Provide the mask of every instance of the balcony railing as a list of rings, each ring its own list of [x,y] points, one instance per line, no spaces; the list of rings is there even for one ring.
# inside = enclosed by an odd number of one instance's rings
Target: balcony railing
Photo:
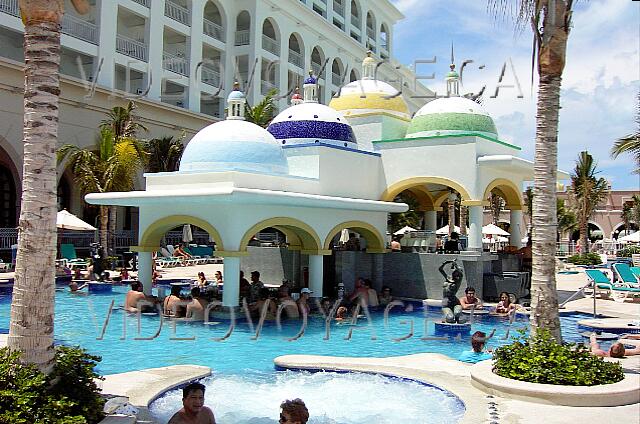
[[[165,5],[165,10],[164,12],[165,16],[184,24],[190,27],[190,13],[188,9],[173,2],[169,0],[166,0]]]
[[[261,92],[263,95],[267,95],[271,90],[277,88],[275,84],[271,82],[262,80],[261,83]]]
[[[235,32],[235,46],[238,46],[249,45],[250,41],[250,31],[248,30],[240,30]]]
[[[373,28],[367,27],[367,35],[372,41],[375,40],[375,32]]]
[[[344,17],[344,6],[340,3],[334,0],[333,3],[333,9],[335,13],[343,17]]]
[[[116,51],[123,54],[143,61],[147,61],[147,46],[143,43],[139,41],[121,35],[117,35],[116,40]]]
[[[304,64],[303,58],[302,54],[291,49],[289,49],[289,60],[288,58],[289,63],[293,64],[303,70]]]
[[[360,29],[360,18],[357,16],[351,15],[351,23],[353,27]]]
[[[96,25],[71,15],[67,15],[65,14],[62,21],[62,33],[66,34],[93,44],[98,44],[98,29]]]
[[[135,2],[144,6],[148,8],[150,7],[150,1],[152,0],[132,0]]]
[[[0,0],[0,12],[2,12],[13,16],[20,17],[20,13],[19,9],[18,0]]]
[[[212,37],[222,42],[226,41],[225,40],[224,31],[222,27],[216,23],[205,19],[203,21],[203,32],[207,35]]]
[[[263,49],[268,51],[272,53],[277,56],[279,56],[280,52],[280,47],[277,41],[268,36],[263,34],[262,37],[262,45]]]
[[[220,80],[221,80],[219,71],[213,68],[206,65],[201,66],[201,81],[206,84],[216,87],[220,87]]]
[[[314,75],[315,75],[322,78],[322,76],[320,76],[320,72],[322,67],[322,65],[316,63],[312,63],[311,65],[311,69],[313,70]]]
[[[180,75],[189,76],[189,64],[187,60],[183,57],[172,54],[165,51],[163,54],[163,68],[170,71],[180,74]]]
[[[333,72],[332,73],[332,83],[337,86],[340,86],[342,82],[342,78],[340,75]]]

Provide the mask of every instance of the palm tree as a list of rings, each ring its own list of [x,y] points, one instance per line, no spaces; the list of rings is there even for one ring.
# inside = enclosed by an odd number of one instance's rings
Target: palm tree
[[[145,143],[144,148],[148,158],[146,170],[153,173],[160,172],[170,172],[177,171],[179,167],[181,157],[184,150],[184,146],[182,142],[185,136],[184,132],[177,140],[172,136],[151,139]]]
[[[8,346],[11,350],[22,351],[21,361],[35,365],[43,372],[48,373],[52,370],[54,362],[53,334],[55,282],[56,226],[57,201],[56,194],[56,167],[55,152],[58,130],[59,92],[60,29],[64,8],[64,0],[19,0],[19,6],[24,25],[25,84],[24,89],[24,127],[23,131],[24,159],[21,208],[15,278],[12,299]],[[87,1],[73,0],[73,5],[79,13],[86,13],[89,7]]]
[[[632,220],[633,221],[639,226],[640,226],[640,195],[636,194],[635,193],[632,197],[632,210],[631,214]]]
[[[267,127],[273,118],[276,110],[275,97],[277,93],[277,89],[271,89],[260,102],[253,107],[246,103],[245,110],[245,119],[248,121],[265,128]]]
[[[138,171],[142,170],[145,162],[145,156],[141,142],[134,138],[116,138],[109,126],[103,126],[100,131],[100,137],[94,149],[82,149],[74,145],[68,144],[61,147],[58,152],[58,161],[69,158],[71,169],[75,177],[75,181],[83,194],[94,193],[102,193],[116,191],[128,191],[132,189]],[[109,218],[107,205],[100,207],[100,240],[104,250],[104,255],[108,256],[107,244],[108,224]]]
[[[560,91],[561,81],[566,59],[566,49],[571,23],[573,0],[518,0],[516,14],[517,24],[530,24],[534,33],[534,48],[532,54],[536,64],[539,78],[534,169],[533,226],[532,249],[533,262],[532,271],[532,292],[531,335],[535,336],[538,330],[545,329],[560,343],[562,339],[558,309],[555,272],[555,263],[557,224],[556,217],[557,147]],[[508,0],[488,0],[494,12],[499,13],[509,10],[513,2]]]
[[[571,233],[577,228],[576,216],[570,208],[566,207],[564,199],[557,199],[557,209],[558,231],[560,237],[568,232]]]
[[[606,198],[609,192],[609,185],[605,178],[596,178],[596,164],[591,156],[587,151],[581,152],[571,177],[571,188],[570,193],[580,232],[580,243],[582,247],[582,253],[588,253],[588,221],[595,210]]]
[[[392,213],[388,214],[388,226],[391,233],[397,231],[405,226],[409,226],[415,228],[419,228],[420,219],[420,215],[417,211],[419,208],[419,202],[408,192],[401,192],[394,200],[394,202],[399,202],[406,203],[409,208],[406,212],[398,213]]]
[[[492,217],[492,221],[494,225],[498,225],[499,217],[505,206],[505,201],[501,196],[497,195],[492,192],[489,197],[489,204],[491,212]]]
[[[636,132],[628,135],[617,140],[614,144],[611,150],[611,154],[613,158],[617,158],[620,154],[627,153],[631,154],[634,158],[636,165],[635,173],[640,173],[640,93],[638,96],[638,101],[636,117]]]
[[[631,202],[625,202],[623,205],[622,211],[620,216],[623,221],[625,229],[625,236],[629,234],[630,234],[630,223],[633,219],[633,203]]]

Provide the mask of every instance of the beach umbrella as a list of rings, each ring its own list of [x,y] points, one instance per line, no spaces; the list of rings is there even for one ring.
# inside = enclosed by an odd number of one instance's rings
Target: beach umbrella
[[[448,235],[449,233],[449,227],[450,226],[446,225],[445,226],[437,230],[436,231],[436,235]],[[460,234],[460,227],[458,226],[454,226],[454,230],[453,231],[459,234]],[[467,233],[469,229],[467,226]]]
[[[394,235],[404,235],[405,233],[414,231],[418,231],[418,230],[409,226],[406,226],[395,232],[394,231]]]
[[[95,231],[96,228],[74,215],[70,213],[65,209],[57,213],[56,222],[56,227],[60,229],[72,230],[79,231]]]
[[[339,242],[343,244],[347,243],[349,239],[349,232],[347,228],[341,230],[340,239],[339,237]]]
[[[618,238],[618,242],[635,243],[640,243],[640,231],[635,231],[637,232],[632,233],[621,238]]]
[[[188,243],[192,241],[193,237],[192,233],[191,226],[190,224],[185,224],[183,227],[183,231],[182,240],[183,242]]]
[[[482,227],[482,234],[486,235],[505,236],[509,236],[510,234],[499,227],[492,223]]]

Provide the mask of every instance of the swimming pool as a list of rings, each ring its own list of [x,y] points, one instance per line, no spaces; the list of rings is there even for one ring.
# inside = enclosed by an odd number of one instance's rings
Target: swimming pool
[[[113,287],[113,293],[87,296],[71,294],[67,289],[56,291],[55,338],[60,343],[80,345],[92,353],[103,357],[97,369],[100,374],[109,374],[179,364],[194,364],[208,366],[218,373],[228,375],[241,375],[250,372],[273,372],[273,358],[288,354],[311,354],[356,357],[383,357],[430,352],[439,353],[455,358],[469,348],[469,336],[441,338],[434,340],[434,323],[441,318],[439,310],[414,307],[411,311],[395,307],[386,324],[382,313],[371,313],[371,319],[361,318],[356,326],[331,322],[328,340],[325,322],[321,317],[311,317],[304,335],[294,341],[287,341],[299,332],[300,321],[284,321],[280,329],[273,323],[266,322],[258,338],[254,339],[256,328],[252,329],[246,320],[239,320],[229,338],[215,342],[212,338],[221,338],[228,330],[229,322],[223,321],[208,324],[183,322],[173,323],[165,321],[158,336],[152,338],[158,330],[159,319],[157,315],[142,316],[139,323],[136,317],[115,309],[109,318],[104,337],[97,341],[105,322],[111,301],[118,305],[123,303],[127,287]],[[498,328],[489,345],[493,347],[510,342],[506,335],[508,322],[501,318],[483,316],[477,318],[472,325],[471,332],[479,330],[488,333],[494,328]],[[585,341],[578,332],[577,321],[587,315],[562,316],[564,338],[568,341]],[[8,328],[9,322],[10,300],[9,296],[0,296],[0,328]],[[514,330],[527,328],[528,317],[518,317],[511,327],[510,336],[516,334]]]

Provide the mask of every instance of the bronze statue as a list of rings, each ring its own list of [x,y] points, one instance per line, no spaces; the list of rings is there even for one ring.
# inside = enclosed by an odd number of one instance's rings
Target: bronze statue
[[[462,317],[462,307],[457,296],[463,277],[462,269],[458,265],[455,259],[444,262],[439,268],[440,273],[442,274],[445,280],[443,286],[442,311],[445,323],[464,323],[465,321]],[[450,277],[445,270],[446,264],[451,264],[452,272]]]

